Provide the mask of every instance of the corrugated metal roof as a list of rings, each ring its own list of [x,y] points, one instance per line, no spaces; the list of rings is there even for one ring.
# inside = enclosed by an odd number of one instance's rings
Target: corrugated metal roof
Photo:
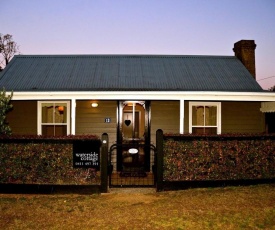
[[[19,55],[14,57],[5,69],[0,76],[0,88],[4,88],[8,91],[106,91],[225,91],[256,92],[263,91],[259,85],[239,60],[233,56],[184,56],[162,55]]]

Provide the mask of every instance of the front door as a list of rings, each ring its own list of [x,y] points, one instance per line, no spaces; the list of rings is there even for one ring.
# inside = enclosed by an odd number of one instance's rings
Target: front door
[[[123,172],[125,173],[131,171],[150,171],[150,101],[118,101],[118,122],[117,141],[118,145],[117,158],[117,171]]]

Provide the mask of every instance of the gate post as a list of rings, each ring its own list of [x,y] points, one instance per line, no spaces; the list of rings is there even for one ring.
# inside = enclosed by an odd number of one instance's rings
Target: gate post
[[[103,133],[102,136],[101,156],[101,170],[100,168],[101,176],[101,192],[106,193],[108,192],[108,141],[108,135],[107,133]]]
[[[156,184],[156,188],[157,192],[162,191],[163,189],[163,156],[164,158],[163,149],[163,131],[160,129],[159,128],[156,132],[156,148],[157,152],[156,167],[156,178],[157,176]]]

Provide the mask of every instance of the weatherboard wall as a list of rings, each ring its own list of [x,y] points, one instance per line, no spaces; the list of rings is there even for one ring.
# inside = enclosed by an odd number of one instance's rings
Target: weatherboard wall
[[[98,101],[98,107],[95,108],[91,106],[92,101],[81,100],[76,102],[76,135],[89,134],[94,134],[100,137],[104,133],[108,133],[109,137],[109,143],[116,143],[116,132],[117,118],[116,114],[117,110],[117,101]],[[105,119],[109,119],[107,120],[111,122],[106,122]]]
[[[265,114],[260,111],[261,102],[222,102],[222,117],[221,115],[222,121],[222,133],[259,133],[265,131]]]
[[[13,134],[24,135],[36,135],[37,133],[37,101],[12,101],[11,103],[13,106],[12,110],[8,112],[7,117],[7,121],[11,129]]]
[[[179,127],[180,105],[179,101],[152,101],[151,104],[151,140],[154,144],[155,143],[156,137],[156,132],[158,129],[162,129],[164,133],[179,133]]]
[[[112,144],[116,142],[117,126],[117,101],[98,101],[99,106],[96,108],[91,107],[92,100],[78,100],[76,103],[76,135],[89,134],[94,134],[100,136],[104,133],[109,133],[109,143]],[[222,133],[259,133],[265,131],[265,114],[260,111],[261,102],[232,102],[228,101],[221,104],[221,113]],[[151,142],[155,143],[155,134],[158,129],[162,129],[164,133],[179,133],[180,127],[180,101],[151,101]],[[12,101],[13,108],[7,115],[7,120],[12,130],[12,134],[29,135],[37,135],[37,101]],[[189,101],[184,101],[184,133],[189,133]],[[110,122],[106,122],[106,117]]]

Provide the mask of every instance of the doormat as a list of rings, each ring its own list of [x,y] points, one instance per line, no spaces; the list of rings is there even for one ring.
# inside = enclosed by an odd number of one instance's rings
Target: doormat
[[[124,172],[120,172],[120,176],[123,177],[145,177],[147,176],[146,172],[142,171],[122,171]]]

